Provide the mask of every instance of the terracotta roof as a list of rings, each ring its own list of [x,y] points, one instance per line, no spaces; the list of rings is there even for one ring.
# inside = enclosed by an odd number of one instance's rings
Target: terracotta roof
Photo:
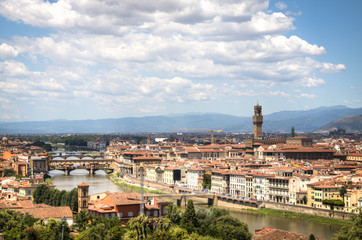
[[[86,187],[90,185],[88,184],[83,182],[83,183],[76,185],[79,187]]]
[[[113,193],[108,193],[108,195],[113,201],[116,205],[127,205],[140,204],[140,195],[137,193],[122,193],[117,192]]]
[[[276,229],[264,227],[263,229],[255,230],[255,234],[252,239],[255,240],[287,240],[308,240],[310,236],[297,233],[290,232],[278,229]]]
[[[67,218],[72,218],[73,216],[73,214],[69,206],[64,206],[66,207],[51,207],[37,208],[17,209],[15,210],[23,213],[27,213],[31,215],[35,218],[42,218],[46,219],[51,218],[60,218],[64,216]]]
[[[161,159],[156,157],[148,156],[142,156],[138,157],[134,157],[133,160],[156,160],[161,161]]]

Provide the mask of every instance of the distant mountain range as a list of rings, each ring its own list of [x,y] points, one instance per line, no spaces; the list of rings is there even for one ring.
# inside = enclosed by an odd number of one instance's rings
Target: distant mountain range
[[[337,129],[340,128],[344,129],[347,132],[362,132],[362,115],[356,115],[352,116],[349,116],[341,118],[331,122],[332,123],[327,124],[317,130],[324,131],[332,131]]]
[[[30,133],[34,134],[45,133],[119,133],[152,132],[173,132],[192,131],[192,129],[222,129],[225,131],[253,132],[252,116],[244,117],[213,113],[187,113],[185,114],[175,114],[164,116],[138,117],[131,117],[115,119],[83,120],[64,120],[19,122],[0,122],[0,133]],[[331,107],[322,107],[314,109],[302,111],[284,111],[273,113],[268,115],[264,115],[263,131],[270,132],[289,132],[293,125],[297,131],[312,131],[318,129],[332,121],[345,117],[355,115],[362,115],[362,108],[353,109],[345,106],[335,106]]]

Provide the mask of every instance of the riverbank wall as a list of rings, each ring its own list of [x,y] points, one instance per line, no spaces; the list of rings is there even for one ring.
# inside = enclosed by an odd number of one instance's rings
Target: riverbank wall
[[[350,219],[350,218],[352,214],[350,213],[344,212],[334,211],[323,209],[313,208],[305,206],[296,205],[292,205],[280,203],[267,202],[263,202],[260,207],[262,208],[266,208],[278,210],[291,212],[298,213],[313,215],[324,217],[340,219],[344,220],[345,219]]]
[[[346,219],[350,219],[351,213],[344,212],[334,211],[323,209],[313,208],[305,206],[270,202],[263,202],[258,208],[266,208],[283,211],[298,213],[318,216],[343,220]],[[174,188],[170,188],[170,185],[158,183],[150,181],[145,180],[144,185],[150,187],[157,189],[166,193],[172,193]],[[223,207],[235,209],[255,209],[254,207],[250,207],[232,203],[225,201],[221,201],[219,198],[218,202],[218,206]],[[140,180],[129,176],[125,175],[123,179],[136,184],[140,184]]]
[[[144,180],[144,186],[150,188],[154,188],[165,193],[173,193],[173,188],[170,188],[170,186],[166,184],[153,182],[152,181]],[[123,178],[123,180],[127,181],[134,184],[140,185],[140,179],[131,177],[126,175]]]

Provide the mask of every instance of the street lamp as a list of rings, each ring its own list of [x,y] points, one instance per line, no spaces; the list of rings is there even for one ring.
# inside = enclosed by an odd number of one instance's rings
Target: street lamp
[[[61,219],[62,223],[62,235],[61,239],[63,240],[64,238],[64,225],[66,221],[66,217],[64,215]]]

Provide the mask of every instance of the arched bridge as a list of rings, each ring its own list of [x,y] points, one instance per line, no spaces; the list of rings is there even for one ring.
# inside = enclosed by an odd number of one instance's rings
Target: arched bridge
[[[217,205],[218,201],[218,198],[216,194],[206,193],[191,193],[193,194],[187,193],[172,193],[168,194],[145,194],[144,198],[147,200],[148,198],[159,197],[164,197],[177,198],[177,205],[180,206],[186,206],[187,200],[187,199],[198,198],[207,198],[208,201],[207,202],[208,205]]]
[[[109,170],[113,171],[113,167],[114,159],[105,159],[101,157],[97,156],[94,157],[90,156],[81,157],[73,156],[62,157],[56,156],[58,157],[54,157],[50,158],[49,163],[49,171],[54,170],[60,170],[64,171],[66,175],[70,175],[69,174],[72,170],[79,169],[85,169],[89,171],[92,176],[96,170]]]

